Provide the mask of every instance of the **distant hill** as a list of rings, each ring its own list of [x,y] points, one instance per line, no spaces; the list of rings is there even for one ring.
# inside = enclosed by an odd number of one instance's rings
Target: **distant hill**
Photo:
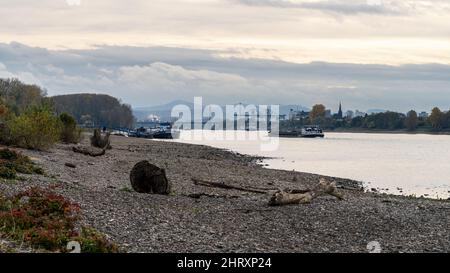
[[[146,107],[138,107],[133,109],[133,112],[136,117],[138,121],[145,121],[152,117],[159,117],[161,121],[167,121],[171,120],[171,112],[174,106],[179,105],[185,105],[189,107],[193,113],[194,103],[181,100],[177,100],[166,104],[154,106]],[[296,110],[303,111],[308,111],[311,109],[298,105],[280,105],[280,115],[289,115],[290,109]],[[225,106],[222,106],[222,110],[223,110],[225,114]]]
[[[132,128],[134,125],[135,119],[130,105],[124,104],[118,99],[109,95],[99,94],[88,94],[84,93],[80,94],[62,95],[51,97],[58,113],[66,112],[72,115],[77,119],[78,123],[88,126],[99,127],[105,126],[109,128]]]
[[[191,112],[195,105],[191,102],[189,102],[181,100],[177,100],[166,104],[154,106],[144,107],[139,107],[133,108],[133,113],[135,117],[136,117],[138,121],[144,121],[148,120],[152,116],[158,117],[162,121],[167,121],[171,120],[171,112],[174,106],[182,104],[183,105],[187,105],[191,110]]]

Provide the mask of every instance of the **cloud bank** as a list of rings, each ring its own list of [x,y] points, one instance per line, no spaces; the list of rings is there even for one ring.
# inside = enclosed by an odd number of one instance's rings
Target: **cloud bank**
[[[28,83],[35,83],[45,88],[50,95],[84,92],[106,93],[120,98],[136,107],[161,104],[177,99],[192,100],[194,96],[203,96],[206,102],[220,104],[241,102],[267,104],[297,104],[309,106],[315,103],[323,103],[335,110],[340,100],[346,108],[365,110],[371,108],[379,108],[406,111],[412,108],[419,110],[430,110],[434,105],[449,110],[450,92],[450,66],[441,64],[414,64],[397,66],[381,65],[346,64],[319,62],[300,64],[274,60],[256,59],[225,58],[221,57],[225,52],[216,50],[205,50],[169,47],[135,47],[101,46],[95,49],[56,51],[32,47],[17,43],[0,44],[0,77],[16,77]]]

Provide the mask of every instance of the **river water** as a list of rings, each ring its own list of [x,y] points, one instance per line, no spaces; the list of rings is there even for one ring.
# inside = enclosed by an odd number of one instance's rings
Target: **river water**
[[[283,138],[279,138],[279,142],[261,132],[233,132],[242,140],[223,140],[225,131],[183,131],[179,142],[206,145],[226,149],[244,154],[271,157],[262,163],[268,168],[291,170],[325,175],[362,181],[368,190],[374,188],[382,192],[397,194],[423,196],[434,198],[450,198],[450,136],[445,135],[405,134],[376,134],[354,133],[326,133],[325,139]],[[263,148],[263,144],[272,141],[271,149]],[[193,136],[193,132],[197,133],[197,140]]]

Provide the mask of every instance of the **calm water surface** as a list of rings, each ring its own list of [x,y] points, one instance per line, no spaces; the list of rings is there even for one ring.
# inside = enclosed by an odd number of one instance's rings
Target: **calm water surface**
[[[203,131],[199,132],[210,139],[192,139],[193,131],[183,131],[179,142],[207,145],[226,149],[245,154],[263,156],[273,158],[264,161],[268,168],[292,170],[352,179],[362,181],[368,189],[375,188],[385,192],[408,195],[425,196],[435,198],[450,198],[450,136],[440,135],[379,134],[347,133],[327,133],[325,139],[280,138],[278,148],[272,151],[261,151],[261,143],[266,143],[271,139],[266,135],[258,140],[249,140],[250,136],[258,139],[257,132],[237,132],[237,135],[247,140],[220,140],[224,132]]]

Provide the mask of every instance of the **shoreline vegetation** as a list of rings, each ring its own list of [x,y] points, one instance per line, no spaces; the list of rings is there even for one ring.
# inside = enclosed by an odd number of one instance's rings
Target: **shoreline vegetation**
[[[323,130],[360,132],[363,131],[368,133],[387,132],[385,133],[401,132],[439,134],[450,134],[450,111],[441,111],[437,106],[432,109],[430,114],[423,112],[419,114],[415,111],[411,109],[407,114],[390,111],[379,112],[370,114],[359,112],[356,117],[354,111],[347,111],[344,115],[341,104],[338,113],[332,115],[330,110],[326,110],[325,106],[321,104],[315,104],[310,112],[300,111],[302,112],[290,110],[289,119],[280,121],[280,131],[297,130],[303,126],[312,124],[321,126]]]
[[[111,149],[104,156],[92,157],[72,152],[71,144],[58,144],[49,151],[20,150],[45,171],[46,175],[29,174],[18,180],[0,182],[0,192],[11,195],[31,187],[54,187],[56,193],[79,205],[82,216],[81,222],[96,229],[118,245],[125,252],[349,252],[367,252],[367,244],[372,241],[380,242],[384,252],[450,252],[450,240],[447,228],[450,224],[448,215],[450,201],[399,196],[361,191],[359,182],[299,172],[267,169],[256,163],[261,159],[207,146],[111,136]],[[242,188],[262,189],[269,192],[279,189],[293,189],[299,191],[313,188],[322,179],[335,182],[339,191],[343,194],[343,201],[330,196],[321,196],[309,203],[285,206],[269,206],[270,194],[238,190]],[[167,177],[173,185],[170,195],[141,194],[132,189],[129,178],[130,170],[140,160],[146,160],[166,170]],[[234,186],[229,188],[214,188],[194,183],[193,179],[223,183]],[[90,145],[85,137],[81,145]]]

